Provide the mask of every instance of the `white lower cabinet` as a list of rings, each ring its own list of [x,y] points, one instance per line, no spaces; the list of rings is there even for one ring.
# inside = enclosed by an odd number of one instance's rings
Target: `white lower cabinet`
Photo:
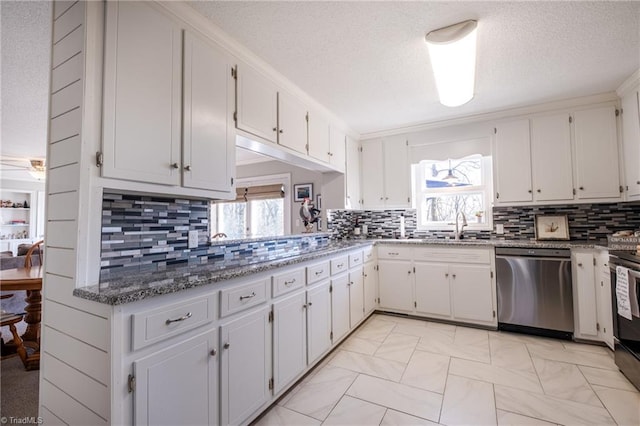
[[[416,304],[416,313],[423,315],[436,317],[447,318],[451,317],[450,287],[449,276],[449,268],[446,264],[415,262],[415,282]]]
[[[307,345],[306,312],[307,305],[305,292],[301,291],[273,303],[273,363],[274,393],[278,393],[304,370],[307,364]]]
[[[349,290],[350,312],[350,328],[353,328],[359,324],[364,318],[364,290],[363,267],[356,267],[358,268],[351,269],[349,273]]]
[[[218,387],[217,366],[217,330],[213,329],[176,344],[133,362],[133,372],[137,384],[134,395],[134,424],[139,425],[218,425],[217,412]]]
[[[613,334],[610,281],[607,251],[581,250],[572,250],[572,257],[574,316],[575,331],[574,336],[579,339],[601,341],[613,348]]]
[[[269,319],[270,307],[265,306],[229,322],[222,324],[220,328],[221,340],[220,360],[221,366],[221,425],[235,425],[243,422],[271,398],[269,383],[271,375],[271,326]]]
[[[401,260],[388,260],[380,259],[378,263],[379,295],[381,309],[386,309],[406,313],[412,312],[414,308],[413,283],[411,259]]]
[[[371,261],[365,263],[364,266],[363,276],[364,310],[365,316],[374,311],[377,305],[377,300],[378,296],[377,287],[378,280],[376,266],[375,262]]]
[[[330,283],[328,280],[307,290],[307,356],[308,364],[312,364],[331,347],[331,302]]]
[[[451,290],[451,294],[453,302],[453,318],[460,321],[479,323],[490,323],[495,322],[496,315],[492,289],[492,280],[491,267],[487,265],[457,265],[450,266]]]
[[[331,291],[332,325],[332,343],[338,342],[341,338],[347,334],[350,329],[350,312],[349,289],[349,273],[343,273],[331,278]]]

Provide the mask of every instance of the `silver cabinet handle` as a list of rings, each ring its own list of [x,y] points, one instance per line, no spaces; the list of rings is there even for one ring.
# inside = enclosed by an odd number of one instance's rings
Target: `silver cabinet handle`
[[[176,169],[180,168],[179,167],[178,163],[173,163],[172,165],[171,163],[171,168]]]
[[[290,281],[286,281],[284,282],[285,286],[288,286],[296,282],[296,279],[294,278]]]
[[[212,349],[210,352],[211,357],[212,356],[216,356],[217,355],[217,351],[216,349]]]
[[[249,299],[255,297],[257,293],[253,292],[249,295],[245,296],[240,296],[239,298],[241,301],[245,299]]]
[[[340,268],[344,267],[344,263],[342,263],[335,265],[338,267],[336,268]]]
[[[456,277],[456,274],[452,274],[452,276],[455,280]]]
[[[184,170],[187,171],[191,171],[191,166],[189,165],[185,166],[184,165]]]
[[[324,273],[324,270],[319,270],[321,271],[316,271],[315,274],[316,276],[320,275]]]
[[[584,265],[582,263],[578,263],[578,267],[582,267]]]
[[[231,345],[227,342],[228,343],[225,343],[223,347],[225,348],[223,349],[228,349],[230,346]]]
[[[396,256],[400,254],[397,252],[388,252],[388,255],[392,256]]]
[[[351,282],[348,283],[348,286],[352,286],[353,284],[352,280]]]
[[[283,129],[280,129],[279,132],[281,135],[283,133]]]
[[[445,273],[445,277],[448,277],[450,275],[447,273]]]
[[[354,263],[357,262],[361,261],[360,260],[359,258],[354,258]]]
[[[275,127],[274,126],[272,130],[275,132],[277,131],[277,128]]]
[[[193,315],[191,314],[193,313],[189,312],[183,316],[176,319],[167,319],[165,323],[168,325],[175,322],[179,322],[184,321],[188,319]]]
[[[312,302],[310,302],[309,301],[308,306],[312,306]]]

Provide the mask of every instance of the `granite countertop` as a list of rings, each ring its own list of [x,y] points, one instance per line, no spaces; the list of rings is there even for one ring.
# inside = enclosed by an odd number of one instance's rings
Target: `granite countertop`
[[[168,267],[161,271],[133,273],[129,272],[120,276],[110,277],[97,285],[73,289],[73,294],[78,297],[109,305],[118,305],[134,302],[158,295],[173,293],[183,290],[200,286],[213,284],[311,260],[318,259],[356,248],[371,245],[375,240],[349,240],[333,242],[322,247],[300,252],[296,255],[237,267],[216,266],[205,264],[196,264],[185,266]]]
[[[225,281],[329,256],[344,251],[373,244],[439,245],[447,246],[548,248],[557,249],[573,249],[577,248],[596,249],[607,249],[606,242],[582,241],[539,241],[517,240],[479,240],[469,239],[457,240],[435,239],[352,239],[335,241],[325,246],[301,251],[295,255],[247,265],[233,267],[215,266],[207,264],[196,264],[185,266],[168,267],[160,271],[135,273],[129,272],[120,276],[112,276],[97,285],[75,289],[73,294],[78,297],[110,305],[118,305],[134,302],[158,295],[167,294],[204,285],[209,285]]]

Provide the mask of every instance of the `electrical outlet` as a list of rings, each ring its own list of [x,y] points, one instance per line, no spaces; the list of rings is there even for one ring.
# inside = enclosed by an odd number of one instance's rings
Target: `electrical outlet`
[[[504,225],[502,224],[496,224],[496,234],[501,235],[505,234],[504,233]]]
[[[198,247],[198,230],[188,231],[188,247],[189,249]]]

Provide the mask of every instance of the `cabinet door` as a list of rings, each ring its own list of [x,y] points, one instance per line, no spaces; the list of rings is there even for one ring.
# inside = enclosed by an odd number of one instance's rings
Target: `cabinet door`
[[[218,423],[217,414],[217,392],[218,386],[216,357],[215,352],[217,344],[217,331],[214,329],[133,362],[133,369],[137,384],[134,397],[134,425],[214,425]]]
[[[529,124],[528,118],[511,122],[500,123],[496,126],[495,141],[495,179],[496,203],[522,202],[532,201],[531,160]]]
[[[350,308],[349,291],[349,276],[347,272],[331,279],[332,293],[332,322],[333,344],[341,338],[350,330],[350,319],[349,312]]]
[[[329,288],[330,283],[327,281],[307,291],[307,326],[308,346],[307,350],[308,364],[312,364],[331,347],[331,294]]]
[[[372,140],[362,143],[362,193],[363,207],[370,208],[380,207],[384,206],[384,180],[382,171],[383,169],[383,159],[382,140]]]
[[[221,341],[222,347],[220,352],[221,372],[221,424],[226,425],[233,425],[240,424],[269,399],[271,395],[268,384],[271,374],[271,338],[270,325],[268,321],[269,307],[264,307],[221,326]]]
[[[581,199],[616,198],[621,197],[620,190],[618,150],[616,127],[615,106],[604,107],[574,112],[574,130],[575,138],[577,197]]]
[[[230,59],[218,48],[185,30],[184,38],[183,133],[183,186],[193,188],[221,191],[230,193],[232,189],[231,179],[235,170],[235,131],[232,124],[232,115],[234,107],[234,83],[231,73],[232,65]]]
[[[361,267],[350,270],[349,275],[350,320],[350,327],[353,328],[360,322],[361,322],[364,316],[364,291],[363,268]]]
[[[365,315],[370,313],[376,308],[378,295],[377,289],[378,285],[377,274],[375,268],[375,263],[373,261],[365,263],[364,268],[364,307]]]
[[[532,162],[533,194],[535,201],[573,200],[573,175],[571,145],[570,117],[568,113],[554,115],[535,117],[531,119],[531,150]]]
[[[330,161],[330,129],[329,122],[319,113],[315,111],[309,111],[309,147],[308,151],[310,156],[327,163]]]
[[[621,104],[623,112],[622,117],[622,124],[625,170],[627,191],[627,196],[632,199],[637,199],[640,195],[640,119],[639,94],[638,90],[634,90],[622,97]]]
[[[306,154],[307,152],[307,110],[306,106],[293,96],[281,90],[278,94],[278,143],[295,151]]]
[[[576,337],[590,339],[598,339],[597,320],[597,299],[596,295],[593,259],[593,253],[572,253],[572,257],[574,288],[574,303],[578,305],[573,307],[576,315],[575,322],[575,333]]]
[[[277,86],[257,71],[249,66],[239,63],[237,71],[237,128],[260,137],[271,142],[277,142]]]
[[[306,337],[306,295],[303,290],[293,295],[274,302],[273,307],[274,316],[273,327],[273,343],[274,393],[278,393],[294,380],[306,367],[306,352],[307,348]]]
[[[604,251],[597,254],[596,267],[596,281],[598,308],[597,314],[599,327],[600,339],[604,342],[612,349],[614,349],[613,320],[611,290],[611,278],[609,266],[609,255],[608,251]]]
[[[379,260],[378,264],[379,292],[380,305],[381,309],[388,309],[392,311],[408,312],[412,312],[414,307],[412,270],[411,261],[397,261]]]
[[[346,194],[345,207],[352,209],[360,209],[360,158],[359,143],[355,140],[347,136],[346,143]]]
[[[104,161],[101,174],[106,177],[169,185],[180,185],[180,178],[182,55],[182,40],[180,27],[152,4],[145,2],[107,2],[106,32],[105,45],[103,149]]]
[[[384,140],[384,181],[385,203],[385,207],[410,207],[410,186],[407,141],[405,137],[392,137]]]
[[[470,322],[490,323],[493,324],[497,323],[495,315],[494,292],[492,286],[491,269],[489,265],[483,266],[475,265],[471,266],[463,265],[449,265],[451,292],[453,300],[453,319]]]
[[[449,318],[451,315],[450,288],[449,281],[449,267],[445,264],[415,262],[415,276],[416,312],[430,316]]]
[[[346,154],[345,145],[345,140],[346,136],[344,132],[340,129],[332,125],[330,128],[330,158],[329,162],[334,167],[336,171],[343,172],[345,171]]]

